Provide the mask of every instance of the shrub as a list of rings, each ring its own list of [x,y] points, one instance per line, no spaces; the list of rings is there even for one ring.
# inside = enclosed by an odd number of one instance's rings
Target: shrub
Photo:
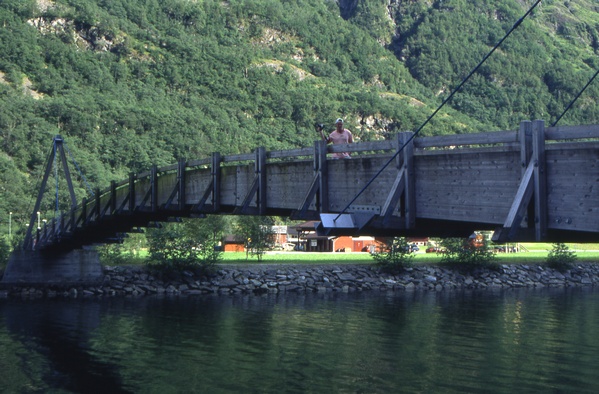
[[[120,265],[124,264],[126,260],[123,253],[124,251],[123,244],[107,244],[101,245],[96,247],[100,260],[103,264],[114,265]]]
[[[395,237],[389,240],[388,240],[385,248],[379,252],[372,253],[372,256],[378,266],[380,266],[385,272],[398,272],[407,267],[412,267],[414,255],[410,246],[405,237]]]
[[[456,265],[463,265],[467,267],[484,266],[490,266],[494,265],[496,256],[488,247],[486,240],[483,240],[482,244],[473,245],[469,239],[459,238],[446,238],[441,241],[441,244],[444,249],[441,264]]]
[[[0,267],[5,267],[8,262],[12,249],[8,239],[7,238],[7,237],[2,236],[4,237],[0,237]]]
[[[166,226],[150,233],[148,238],[149,244],[149,252],[150,258],[147,264],[152,267],[164,272],[180,272],[186,270],[195,270],[200,269],[204,271],[209,271],[216,265],[221,257],[221,252],[216,250],[216,241],[204,241],[200,242],[185,235],[184,232],[180,226]]]
[[[549,267],[562,271],[569,269],[577,259],[576,255],[573,251],[569,250],[569,248],[566,244],[562,243],[554,243],[551,250],[548,254],[546,262]]]

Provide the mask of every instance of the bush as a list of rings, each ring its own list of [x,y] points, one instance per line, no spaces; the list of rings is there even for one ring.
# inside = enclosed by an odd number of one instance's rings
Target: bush
[[[389,240],[386,245],[385,249],[379,252],[372,253],[372,256],[378,266],[380,266],[384,271],[393,273],[394,272],[398,272],[405,268],[413,266],[413,260],[414,256],[410,246],[405,237],[396,237]]]
[[[0,268],[6,266],[8,262],[12,248],[8,239],[7,238],[7,237],[2,236],[4,237],[0,237]]]
[[[444,249],[441,264],[456,265],[462,265],[467,267],[486,266],[494,266],[496,255],[489,249],[486,240],[483,240],[482,244],[476,245],[471,244],[469,239],[459,238],[446,238],[441,241],[441,244]]]
[[[215,241],[204,241],[200,242],[185,235],[181,227],[175,226],[167,226],[151,232],[148,238],[149,244],[149,252],[150,258],[147,264],[152,267],[164,272],[180,272],[186,270],[198,270],[209,271],[217,264],[221,257],[221,252],[217,250]]]
[[[96,247],[100,260],[103,264],[112,265],[123,265],[126,261],[124,254],[124,248],[122,244],[116,244],[107,244],[101,245]]]
[[[552,249],[549,253],[546,262],[549,267],[562,271],[569,269],[574,263],[577,259],[576,255],[573,251],[569,250],[569,248],[566,244],[562,243],[556,243],[552,245]]]

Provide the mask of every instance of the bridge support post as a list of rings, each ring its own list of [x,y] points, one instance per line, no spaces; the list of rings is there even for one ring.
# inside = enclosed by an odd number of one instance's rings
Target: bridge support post
[[[493,242],[506,242],[516,238],[518,232],[522,231],[521,224],[524,218],[528,214],[529,227],[532,227],[531,218],[534,223],[534,240],[541,241],[547,237],[547,192],[545,145],[545,129],[543,120],[536,120],[532,122],[521,122],[519,136],[521,141],[522,179],[519,187],[503,227],[496,230],[492,238]]]
[[[263,215],[266,213],[267,203],[266,191],[267,187],[266,166],[266,151],[264,147],[258,147],[255,152],[255,176],[252,184],[240,207],[235,210],[236,215],[237,214],[249,213],[250,204],[255,197],[256,208],[255,209],[259,215]]]
[[[315,204],[316,210],[321,213],[328,212],[329,206],[328,180],[327,153],[327,145],[325,141],[320,140],[315,142],[314,149],[313,169],[314,173],[314,178],[302,203],[298,210],[291,215],[292,219],[305,219],[307,210],[314,199],[316,199]]]
[[[102,280],[103,274],[98,254],[95,250],[77,249],[69,252],[60,254],[31,251],[19,250],[12,253],[1,283],[10,284],[45,284],[68,283],[96,283]]]
[[[398,204],[400,205],[400,209],[404,218],[405,226],[406,229],[414,228],[415,224],[416,212],[415,186],[413,156],[414,156],[414,145],[410,138],[412,138],[413,132],[406,132],[397,134],[397,149],[400,153],[396,159],[396,164],[398,171],[397,175],[381,211],[380,215],[383,219],[383,226],[387,226],[391,219],[392,215]],[[401,198],[403,194],[403,202]]]

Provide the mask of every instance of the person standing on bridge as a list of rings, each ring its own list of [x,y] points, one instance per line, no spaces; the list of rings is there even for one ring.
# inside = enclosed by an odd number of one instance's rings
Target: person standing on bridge
[[[328,137],[323,132],[324,125],[318,124],[316,129],[320,132],[322,139],[328,143],[339,144],[346,144],[353,143],[353,135],[349,130],[344,128],[344,123],[342,118],[338,118],[335,122],[336,130],[330,133]],[[333,159],[338,159],[342,158],[347,159],[352,158],[348,152],[336,152],[332,154]]]

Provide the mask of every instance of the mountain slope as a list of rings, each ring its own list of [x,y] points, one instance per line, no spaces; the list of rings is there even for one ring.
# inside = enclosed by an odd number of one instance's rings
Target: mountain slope
[[[174,163],[179,157],[198,158],[217,150],[224,154],[246,152],[263,145],[269,150],[311,145],[317,137],[312,127],[317,121],[329,124],[341,115],[360,141],[384,138],[397,132],[418,128],[533,2],[480,0],[414,1],[386,1],[334,2],[318,0],[277,1],[265,0],[220,2],[180,0],[6,0],[0,3],[0,129],[2,136],[2,167],[0,212],[13,211],[26,218],[54,135],[61,134],[91,187],[106,187],[110,180],[124,179],[129,172]],[[597,29],[596,5],[582,0],[563,3],[546,1],[480,69],[421,133],[430,135],[516,128],[522,119],[555,119],[594,72]],[[592,85],[564,122],[595,123],[597,89]],[[87,195],[83,181],[77,185],[77,198]],[[54,204],[49,197],[42,210],[53,210]]]

